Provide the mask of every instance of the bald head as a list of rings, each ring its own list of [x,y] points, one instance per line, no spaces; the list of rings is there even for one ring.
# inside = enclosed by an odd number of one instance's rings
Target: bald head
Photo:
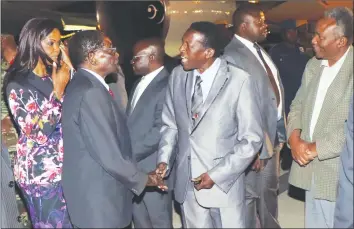
[[[147,39],[141,40],[136,43],[133,48],[133,57],[131,61],[135,74],[140,75],[145,75],[159,68],[164,65],[164,58],[165,52],[164,47],[164,43],[161,39],[157,38],[149,38]]]

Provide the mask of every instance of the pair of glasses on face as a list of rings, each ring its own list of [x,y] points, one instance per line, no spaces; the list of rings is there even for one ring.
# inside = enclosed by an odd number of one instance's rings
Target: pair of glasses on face
[[[146,54],[142,55],[137,55],[132,57],[131,62],[135,62],[141,58],[141,57],[153,55],[151,54]]]
[[[117,52],[116,47],[112,47],[108,48],[106,47],[101,48],[96,50],[100,50],[108,54],[113,56],[116,55]]]

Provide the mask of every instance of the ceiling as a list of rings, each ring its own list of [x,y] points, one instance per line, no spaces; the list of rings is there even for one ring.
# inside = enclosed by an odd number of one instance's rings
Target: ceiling
[[[62,1],[1,1],[1,32],[4,33],[18,34],[25,23],[30,19],[34,17],[46,17],[60,22],[62,17],[66,24],[80,24],[91,25],[91,26],[96,24],[95,11],[95,2],[90,2],[90,4],[86,4],[92,9],[84,10],[78,10],[75,4],[78,2]],[[81,9],[86,8],[82,6],[89,2],[80,2],[81,6]]]
[[[324,11],[328,9],[334,8],[340,6],[345,6],[349,8],[353,9],[353,1],[349,0],[309,0],[305,1],[301,0],[295,1],[288,1],[274,7],[266,12],[267,19],[274,22],[278,22],[289,19],[304,20],[318,20],[322,16]]]

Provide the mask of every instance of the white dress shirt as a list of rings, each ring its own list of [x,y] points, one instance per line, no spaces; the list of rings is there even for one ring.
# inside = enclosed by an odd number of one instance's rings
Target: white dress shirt
[[[282,115],[283,107],[283,102],[282,97],[283,97],[281,89],[279,83],[278,73],[277,69],[275,65],[269,56],[261,49],[262,54],[267,64],[272,72],[275,79],[275,81],[279,91],[280,100],[278,108],[278,120],[280,120],[283,114]],[[256,57],[263,67],[266,72],[266,68],[258,54],[256,48],[254,48],[254,43],[246,39],[235,34],[235,37],[247,47]]]
[[[145,90],[155,77],[161,72],[164,67],[165,66],[161,66],[161,67],[142,77],[135,90],[133,96],[131,103],[131,110],[133,110],[139,99]]]
[[[328,89],[336,77],[339,71],[342,66],[347,55],[349,50],[349,47],[348,49],[344,55],[333,65],[329,67],[328,60],[322,60],[321,65],[321,66],[325,66],[324,67],[322,74],[321,74],[318,88],[315,103],[313,110],[310,126],[310,137],[312,142],[312,138],[313,134],[323,103]]]
[[[104,86],[109,92],[109,86],[105,81],[103,77],[96,73],[88,69],[82,68],[84,70],[90,73],[96,77]]]
[[[193,75],[194,75],[193,84],[194,85],[195,85],[196,80],[196,76],[200,76],[202,80],[201,85],[203,96],[203,103],[204,103],[209,93],[215,78],[220,66],[221,62],[220,58],[216,58],[212,65],[202,73],[199,73],[197,69],[194,70]],[[193,85],[193,87],[191,93],[193,98],[194,89],[194,87]]]

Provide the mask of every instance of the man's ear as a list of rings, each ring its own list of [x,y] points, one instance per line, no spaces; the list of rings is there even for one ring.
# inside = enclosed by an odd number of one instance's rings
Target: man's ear
[[[150,56],[149,54],[149,58],[151,61],[156,59],[155,55],[151,54]]]
[[[211,48],[207,48],[209,49],[206,49],[205,53],[206,51],[206,58],[208,59],[213,57],[215,53],[215,50]]]
[[[346,37],[342,36],[343,37],[339,38],[338,48],[339,46],[339,48],[347,46],[348,40]]]
[[[95,54],[93,53],[89,53],[88,57],[88,61],[91,65],[95,66],[97,63],[97,59],[96,61]]]

